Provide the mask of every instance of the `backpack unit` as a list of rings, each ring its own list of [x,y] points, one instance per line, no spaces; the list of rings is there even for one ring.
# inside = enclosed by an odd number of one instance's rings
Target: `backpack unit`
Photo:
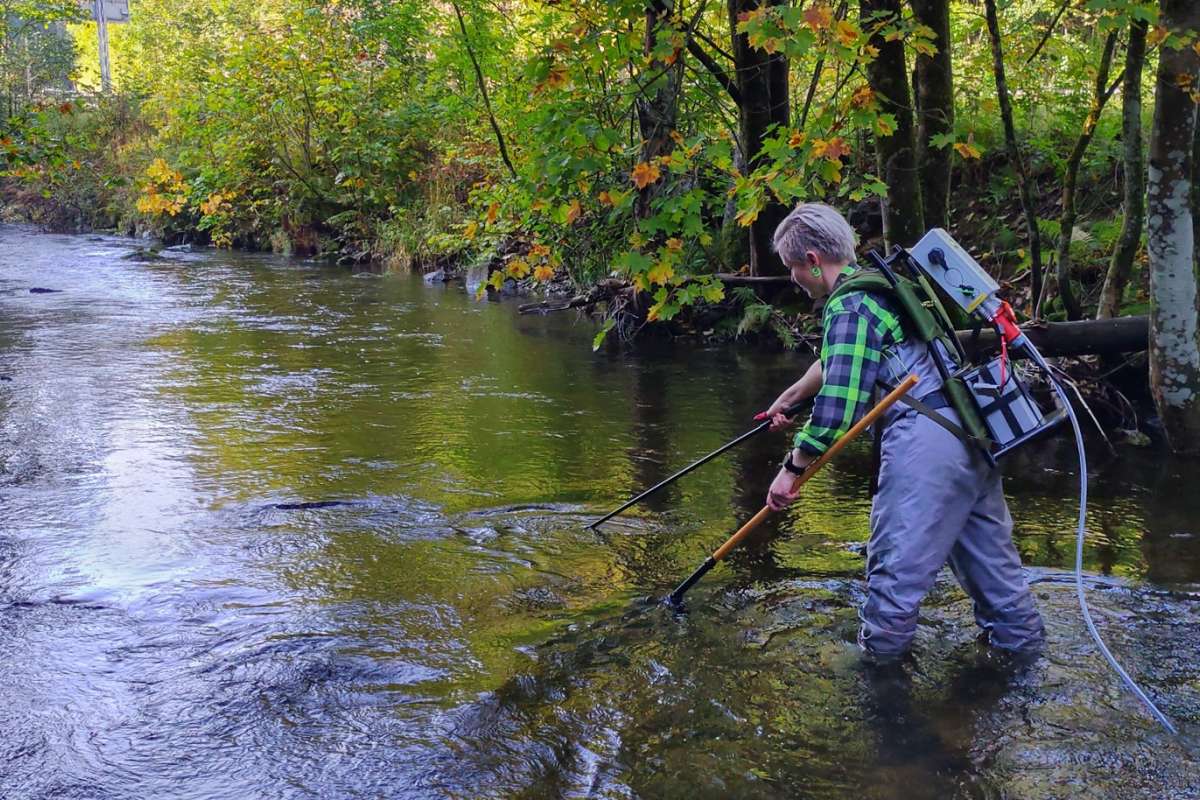
[[[917,403],[909,403],[980,450],[992,461],[1060,424],[1067,414],[1057,402],[1048,410],[1039,405],[1011,365],[1010,351],[1023,351],[1045,370],[1045,362],[1016,324],[1011,307],[996,296],[999,286],[943,229],[930,230],[911,251],[898,247],[886,260],[873,250],[869,255],[875,268],[851,277],[836,288],[829,299],[854,291],[874,292],[892,299],[904,318],[907,332],[929,347],[943,382],[944,395],[962,422],[961,427]],[[959,340],[939,293],[954,302],[969,316],[995,326],[1000,337],[1002,353],[984,364],[972,364]],[[908,276],[897,274],[896,266],[905,266]]]

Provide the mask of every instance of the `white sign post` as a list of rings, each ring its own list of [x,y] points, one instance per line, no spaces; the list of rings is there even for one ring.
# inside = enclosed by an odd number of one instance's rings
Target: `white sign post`
[[[93,18],[97,22],[98,38],[98,49],[103,91],[108,92],[111,88],[111,78],[107,24],[111,22],[116,23],[124,23],[130,19],[129,0],[84,0],[85,7],[89,7]]]

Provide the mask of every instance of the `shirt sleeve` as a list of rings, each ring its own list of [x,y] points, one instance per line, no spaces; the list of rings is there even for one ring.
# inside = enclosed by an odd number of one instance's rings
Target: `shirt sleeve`
[[[815,397],[811,417],[795,437],[794,446],[814,456],[820,456],[859,419],[866,413],[878,375],[883,347],[882,335],[875,324],[860,310],[845,310],[837,312],[825,321],[821,353],[823,385]]]

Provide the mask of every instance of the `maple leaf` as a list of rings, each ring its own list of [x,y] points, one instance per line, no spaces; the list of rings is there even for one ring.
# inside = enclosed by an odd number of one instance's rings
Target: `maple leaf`
[[[851,105],[857,108],[867,108],[873,105],[875,101],[875,94],[872,88],[865,84],[855,91],[851,98]]]
[[[973,144],[969,143],[956,142],[953,146],[962,158],[967,159],[980,159],[981,153]]]
[[[489,205],[486,216],[486,224],[491,225],[498,219],[499,204],[494,202]]]
[[[881,115],[876,118],[875,125],[876,131],[879,136],[884,138],[892,136],[895,132],[896,126],[894,118],[890,115]]]
[[[506,269],[508,274],[515,279],[520,279],[526,277],[529,273],[531,269],[527,262],[519,258],[515,258],[509,262]]]
[[[1160,25],[1155,27],[1150,30],[1147,36],[1147,47],[1154,47],[1166,39],[1169,34],[1169,30],[1165,27]]]
[[[597,198],[598,202],[602,205],[611,207],[615,205],[615,202],[608,191],[601,191]]]
[[[666,240],[666,249],[673,252],[681,252],[683,245],[682,239],[673,237]]]
[[[831,160],[837,160],[851,152],[849,147],[843,137],[835,137],[827,141],[823,140],[818,140],[814,143],[813,150],[813,156],[820,158],[825,158]]]
[[[576,199],[571,201],[566,216],[566,220],[567,224],[573,224],[578,219],[581,214],[582,209],[579,201]]]
[[[472,242],[478,232],[478,224],[472,220],[467,226],[463,233],[464,238]]]
[[[859,38],[859,32],[856,26],[846,20],[840,20],[836,26],[836,32],[838,41],[843,45],[847,47],[853,46]]]
[[[670,137],[677,145],[682,146],[684,142],[684,138],[682,134],[677,130],[672,130],[670,133]]]
[[[664,262],[659,262],[647,272],[646,277],[652,284],[661,285],[665,285],[674,275],[674,271],[672,266]]]
[[[632,181],[638,189],[642,189],[658,180],[661,174],[658,166],[644,162],[636,165],[632,171],[631,176]]]
[[[529,254],[531,257],[540,258],[544,258],[550,254],[550,249],[547,245],[536,243],[530,247]]]
[[[540,282],[546,282],[553,278],[555,273],[552,267],[546,265],[542,265],[533,270],[533,275],[534,279]]]
[[[830,27],[833,17],[833,13],[831,7],[821,4],[811,6],[806,9],[803,16],[805,24],[814,32]]]
[[[491,286],[498,291],[502,289],[505,278],[503,272],[496,270],[492,272],[487,284]]]
[[[796,148],[802,146],[806,140],[806,134],[796,131],[798,132],[793,132],[789,138],[788,143],[789,147]]]

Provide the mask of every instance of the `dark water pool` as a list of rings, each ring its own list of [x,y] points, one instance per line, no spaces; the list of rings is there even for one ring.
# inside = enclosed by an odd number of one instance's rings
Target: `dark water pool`
[[[1007,486],[1020,544],[1049,626],[1049,653],[1035,665],[1014,669],[976,646],[968,601],[946,576],[922,616],[915,660],[898,676],[865,672],[852,647],[867,531],[869,453],[858,446],[808,484],[801,503],[760,532],[691,592],[689,613],[676,618],[642,600],[663,594],[760,505],[784,439],[761,439],[693,474],[644,508],[594,534],[583,525],[596,514],[750,426],[749,418],[805,366],[804,358],[692,347],[636,354],[590,353],[591,326],[571,316],[519,317],[511,304],[473,303],[461,289],[428,288],[410,276],[356,275],[316,264],[209,252],[166,252],[158,262],[128,261],[129,240],[43,235],[0,227],[0,798],[1200,798],[1200,467],[1136,449],[1111,462],[1093,448],[1093,505],[1086,556],[1094,615],[1114,651],[1181,727],[1181,739],[1166,737],[1120,687],[1086,637],[1070,584],[1076,480],[1070,448],[1053,445],[1009,463]]]

